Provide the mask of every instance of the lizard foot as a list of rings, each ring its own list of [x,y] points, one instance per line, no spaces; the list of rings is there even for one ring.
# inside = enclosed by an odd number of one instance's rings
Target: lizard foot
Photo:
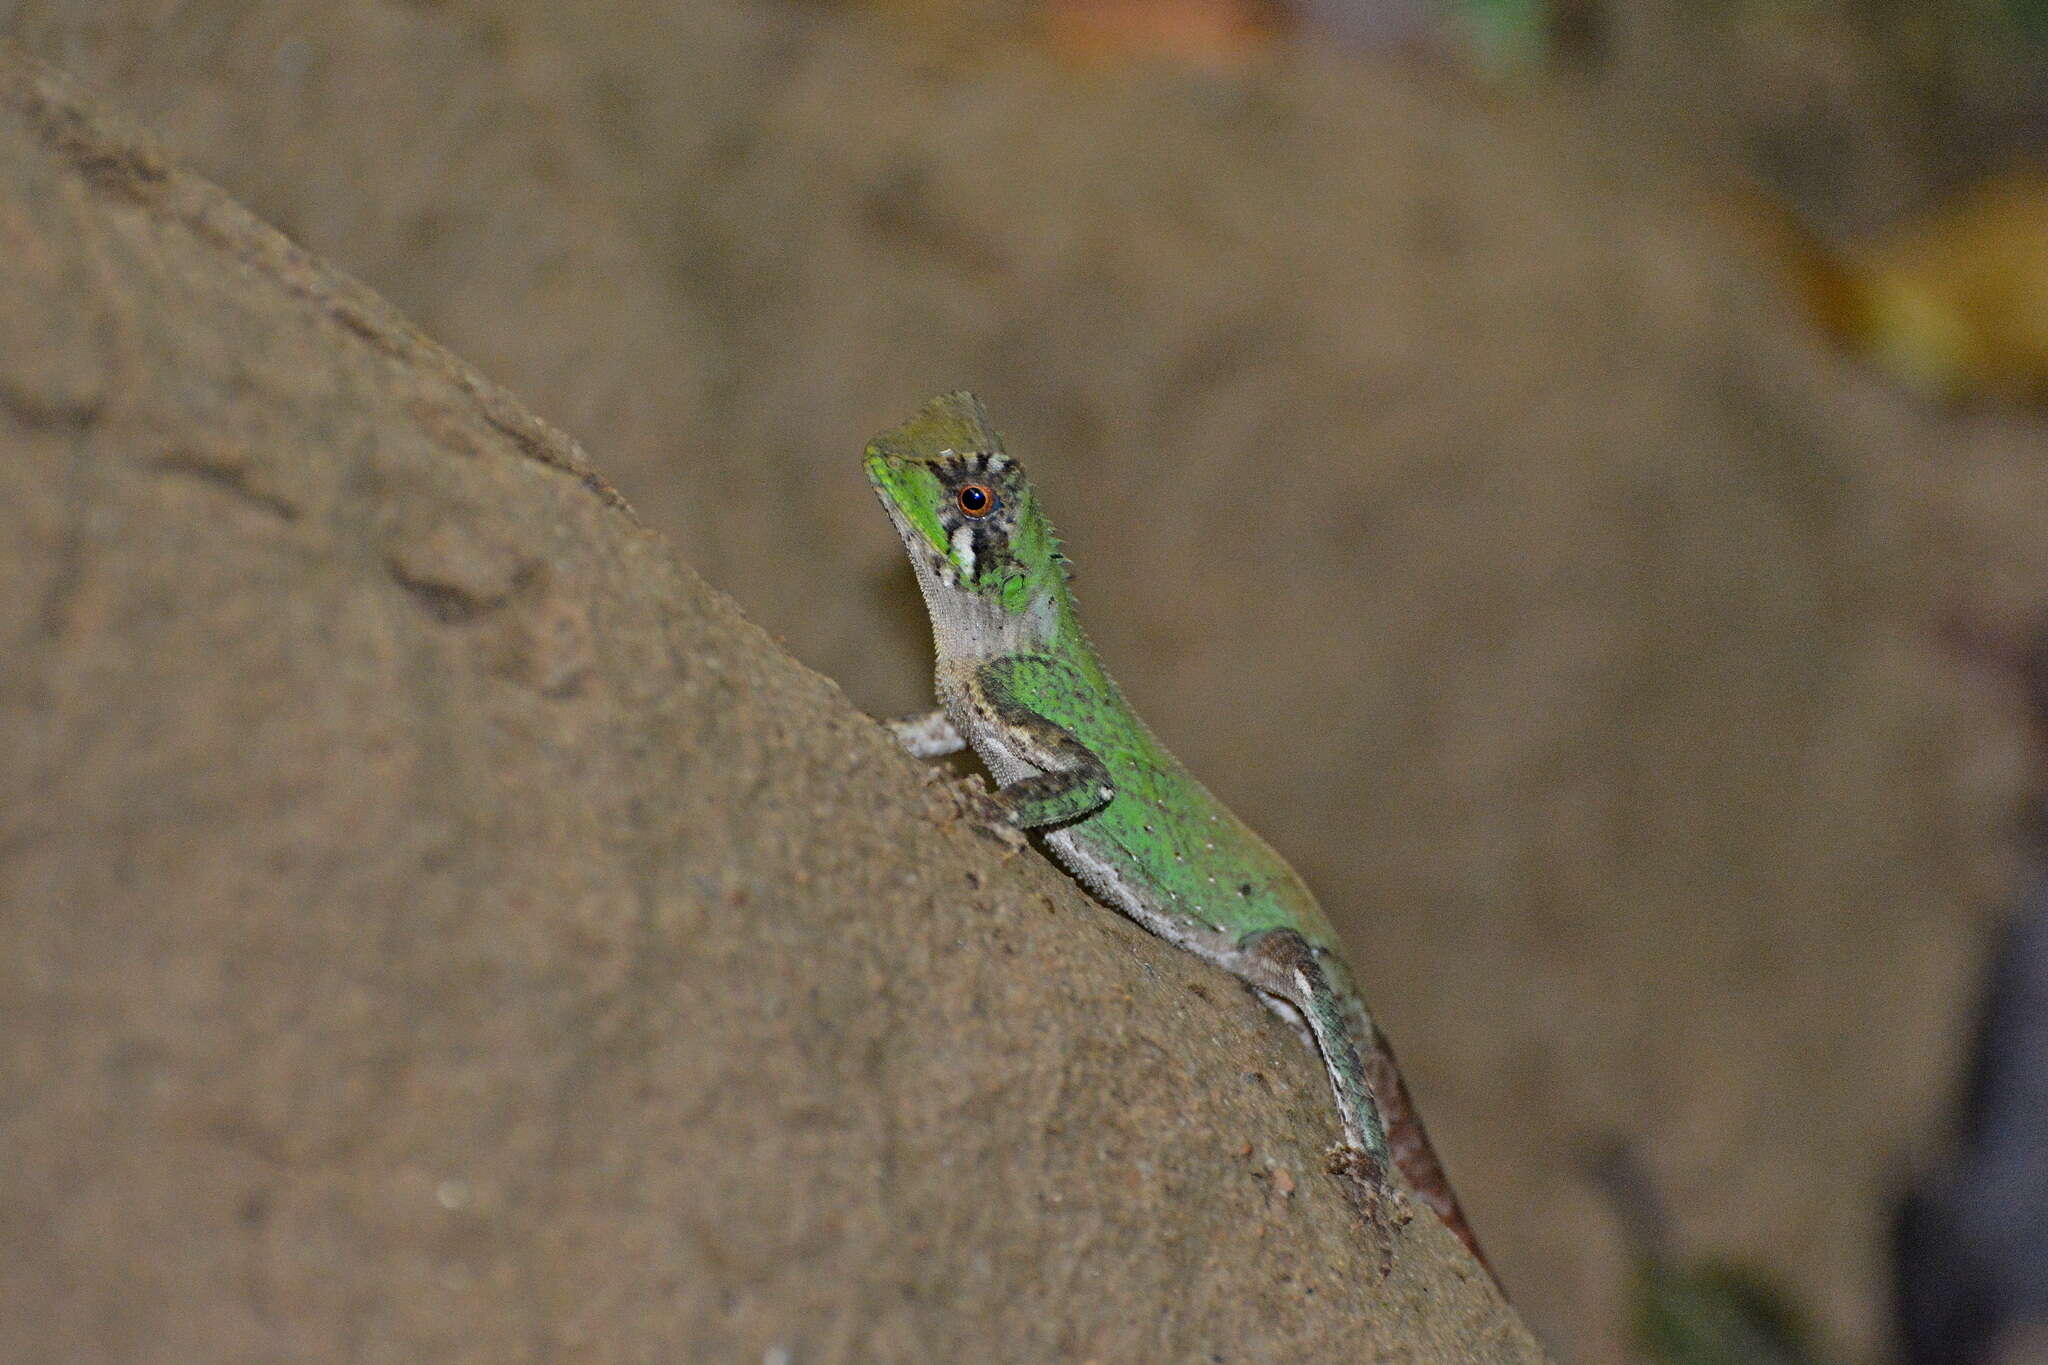
[[[1379,1254],[1379,1268],[1382,1280],[1391,1274],[1396,1230],[1405,1227],[1412,1217],[1400,1192],[1389,1179],[1384,1163],[1361,1149],[1345,1144],[1338,1144],[1328,1151],[1325,1169],[1338,1180],[1354,1210],[1365,1224]]]
[[[947,784],[958,813],[976,832],[1002,846],[1006,860],[1029,848],[1028,839],[1009,819],[1007,808],[987,790],[978,776],[972,775]]]

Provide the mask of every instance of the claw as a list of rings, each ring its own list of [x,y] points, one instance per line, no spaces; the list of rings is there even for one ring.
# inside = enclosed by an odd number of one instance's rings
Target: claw
[[[978,776],[971,775],[948,785],[957,810],[975,831],[1004,847],[1006,861],[1028,848],[1028,839],[1008,818],[1007,808],[987,790]]]
[[[1400,1192],[1389,1179],[1385,1165],[1366,1151],[1346,1144],[1337,1144],[1328,1151],[1325,1164],[1326,1171],[1337,1178],[1354,1210],[1368,1228],[1379,1255],[1379,1270],[1382,1280],[1391,1275],[1396,1231],[1406,1226],[1413,1216]]]

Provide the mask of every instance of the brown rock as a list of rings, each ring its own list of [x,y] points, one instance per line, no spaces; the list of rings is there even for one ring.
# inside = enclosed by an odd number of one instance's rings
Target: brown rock
[[[423,337],[375,296],[301,251],[27,62],[0,65],[0,566],[0,943],[0,1358],[11,1360],[745,1360],[1196,1359],[1538,1360],[1538,1349],[1435,1223],[1410,1222],[1387,1280],[1338,1189],[1316,1174],[1278,1209],[1238,1152],[1249,1141],[1285,1169],[1315,1172],[1330,1128],[1319,1076],[1290,1036],[1207,970],[1124,925],[1031,857],[1001,865],[966,827],[933,820],[920,771],[826,681],[793,662],[646,532],[574,445]]]

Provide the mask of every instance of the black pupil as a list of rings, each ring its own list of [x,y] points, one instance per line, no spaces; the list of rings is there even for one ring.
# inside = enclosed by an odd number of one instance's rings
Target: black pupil
[[[989,503],[989,493],[979,486],[970,486],[962,489],[959,495],[959,501],[962,508],[971,513],[977,513],[985,510]]]

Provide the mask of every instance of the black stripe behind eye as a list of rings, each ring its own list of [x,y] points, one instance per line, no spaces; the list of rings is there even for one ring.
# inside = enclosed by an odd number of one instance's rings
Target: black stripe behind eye
[[[977,575],[999,557],[1007,557],[1007,547],[1016,527],[1015,506],[1003,478],[1014,465],[1007,457],[991,451],[967,452],[950,464],[944,475],[948,496],[940,512],[940,524],[950,540],[963,525],[969,529],[969,544],[975,558]],[[991,499],[988,508],[979,516],[970,515],[962,509],[959,498],[962,487],[975,484],[985,486]]]

